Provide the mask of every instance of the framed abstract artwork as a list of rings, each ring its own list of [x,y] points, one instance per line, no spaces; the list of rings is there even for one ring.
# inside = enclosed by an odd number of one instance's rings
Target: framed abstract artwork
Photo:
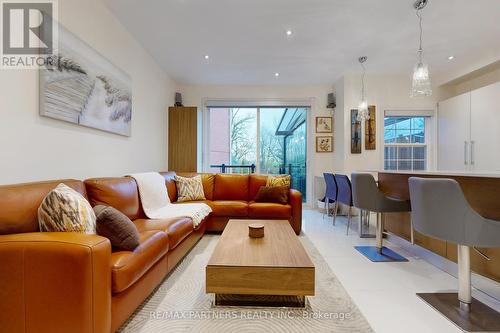
[[[319,116],[321,117],[316,117],[316,133],[332,133],[333,131],[333,117],[327,117]]]
[[[375,150],[376,148],[376,107],[372,105],[367,107],[368,108],[370,119],[366,120],[365,123],[365,149],[368,150]]]
[[[357,120],[358,113],[358,109],[352,109],[351,112],[351,153],[354,154],[360,154],[362,149],[361,144],[362,146],[361,137],[361,121]]]
[[[132,104],[132,82],[129,76],[72,33],[59,26],[59,46],[51,61],[53,65],[44,67],[40,71],[40,108],[39,112],[41,116],[48,117],[125,136],[131,136]]]
[[[316,139],[316,152],[320,153],[324,153],[333,152],[333,136],[317,136]]]

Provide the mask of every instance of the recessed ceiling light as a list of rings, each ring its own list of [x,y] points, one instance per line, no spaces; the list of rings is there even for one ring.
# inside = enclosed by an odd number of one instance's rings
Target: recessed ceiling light
[[[448,57],[448,60],[453,60],[455,57],[452,55]]]
[[[209,55],[205,55],[204,58],[206,60],[208,60],[210,58]]]
[[[294,33],[290,30],[287,30],[286,33],[287,36],[290,36]]]
[[[281,74],[277,72],[273,75],[276,77],[279,77],[280,75]]]

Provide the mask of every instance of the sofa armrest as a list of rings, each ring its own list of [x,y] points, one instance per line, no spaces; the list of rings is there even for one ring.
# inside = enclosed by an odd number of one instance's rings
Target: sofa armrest
[[[4,235],[0,236],[0,321],[5,332],[48,332],[109,333],[111,325],[111,246],[109,240],[103,237],[79,233],[50,232]]]
[[[291,208],[292,206],[292,216],[290,222],[296,234],[299,235],[301,231],[302,221],[302,193],[296,190],[292,189],[290,191],[290,199],[289,197]]]

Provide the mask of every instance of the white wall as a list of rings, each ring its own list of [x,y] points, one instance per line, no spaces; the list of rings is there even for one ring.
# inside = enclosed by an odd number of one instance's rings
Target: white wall
[[[204,106],[203,104],[206,99],[215,99],[238,100],[245,101],[249,100],[256,101],[281,100],[312,100],[311,117],[311,122],[315,121],[314,117],[322,115],[327,116],[331,115],[331,109],[326,109],[327,101],[327,94],[333,91],[333,87],[328,85],[314,86],[278,86],[271,85],[267,86],[183,86],[179,88],[183,95],[183,104],[187,106],[197,106],[201,111]],[[314,174],[322,174],[322,172],[331,170],[336,167],[335,161],[341,158],[336,150],[332,153],[315,153],[314,142],[314,137],[308,137],[309,142],[308,149],[314,152],[312,155],[314,164],[311,169]]]
[[[351,109],[356,109],[359,103],[361,87],[361,75],[351,74],[344,76],[344,128],[345,128],[343,141],[345,154],[345,158],[343,168],[345,173],[350,173],[354,171],[380,169],[383,165],[383,134],[384,110],[436,110],[437,98],[436,94],[430,97],[420,98],[409,98],[411,80],[408,76],[367,75],[365,81],[368,104],[376,106],[377,121],[376,126],[377,135],[376,150],[365,150],[364,139],[364,122],[362,125],[362,154],[351,154],[350,145],[350,113]],[[430,152],[431,158],[434,152]]]
[[[465,93],[500,81],[500,60],[491,64],[448,83],[442,86],[440,90],[441,95],[439,100],[441,101]]]
[[[317,197],[322,190],[311,186],[321,184],[314,177],[322,177],[323,172],[350,173],[357,170],[379,169],[382,165],[383,157],[383,126],[384,110],[435,110],[438,97],[420,98],[409,98],[410,78],[406,76],[387,76],[367,75],[366,81],[368,104],[377,106],[377,149],[372,151],[365,150],[363,137],[362,154],[350,154],[350,110],[358,107],[360,95],[361,75],[351,74],[343,77],[332,85],[312,86],[278,86],[274,85],[264,86],[181,86],[180,90],[183,94],[184,105],[196,106],[201,110],[205,99],[250,100],[296,100],[313,99],[310,129],[308,138],[309,142],[308,148],[312,153],[309,163],[310,183],[309,193],[314,193]],[[337,106],[334,112],[334,152],[328,154],[315,152],[315,143],[314,122],[316,116],[325,115],[331,115],[331,110],[326,108],[327,94],[335,90]]]
[[[34,70],[0,70],[0,184],[70,177],[80,179],[97,176],[119,176],[130,172],[167,169],[167,107],[172,104],[175,85],[150,56],[99,0],[59,0],[59,20],[64,27],[80,38],[117,66],[130,75],[133,85],[132,137],[124,137],[39,116],[38,104],[38,72]]]
[[[327,102],[327,94],[334,91],[334,87],[329,85],[296,86],[292,85],[246,86],[212,86],[183,86],[179,88],[183,95],[183,104],[187,106],[197,106],[201,111],[205,100],[210,99],[234,100],[247,101],[265,101],[274,100],[279,101],[302,100],[311,100],[312,102],[308,136],[308,149],[310,158],[308,161],[308,170],[310,178],[308,181],[308,193],[314,193],[313,184],[314,180],[314,176],[322,175],[323,172],[331,172],[341,168],[342,156],[342,147],[341,140],[343,131],[341,122],[334,124],[334,153],[315,153],[315,140],[314,125],[316,116],[328,116],[332,115],[332,110],[326,108]]]

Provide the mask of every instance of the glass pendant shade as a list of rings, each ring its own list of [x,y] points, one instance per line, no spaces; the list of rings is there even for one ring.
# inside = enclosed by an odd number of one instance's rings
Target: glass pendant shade
[[[414,68],[412,78],[412,84],[410,93],[410,97],[415,97],[432,96],[431,80],[430,79],[428,66],[423,60],[422,35],[423,35],[422,22],[422,16],[420,11],[424,8],[427,3],[427,0],[423,0],[415,2],[414,7],[416,10],[416,14],[419,20],[419,47],[417,52],[417,56],[418,60]]]
[[[432,94],[431,81],[429,75],[428,65],[419,60],[414,68],[412,79],[412,86],[410,96],[412,97],[427,96],[431,96]]]
[[[367,99],[362,99],[358,106],[358,111],[357,120],[359,121],[366,120],[370,119],[368,108],[368,104],[366,100]]]
[[[358,105],[358,113],[356,119],[358,121],[368,120],[370,118],[368,109],[368,105],[366,97],[365,88],[365,76],[366,72],[364,64],[366,62],[367,58],[366,56],[361,56],[363,57],[358,58],[358,60],[363,70],[361,82],[361,90],[360,101]]]

